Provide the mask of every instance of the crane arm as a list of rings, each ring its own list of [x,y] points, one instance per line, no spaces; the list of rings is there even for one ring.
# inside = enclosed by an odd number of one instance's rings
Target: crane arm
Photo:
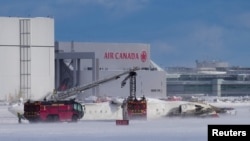
[[[134,72],[140,69],[137,67],[134,68],[119,74],[115,75],[111,77],[96,81],[92,83],[86,85],[75,87],[65,91],[61,92],[57,92],[56,95],[56,99],[59,100],[65,99],[70,97],[74,96],[80,92],[81,92],[88,89],[95,87],[101,84],[109,82],[113,80],[119,79],[120,77],[124,75],[129,74],[132,72]],[[129,77],[130,76],[125,77],[128,79]],[[125,81],[127,80],[123,81],[126,83]]]
[[[122,88],[126,85],[126,81],[130,78],[130,75],[129,75],[126,77],[125,78],[121,83],[121,88]]]
[[[132,71],[128,73],[130,74],[126,77],[125,78],[121,83],[121,87],[124,87],[126,84],[126,82],[129,78],[130,80],[130,98],[136,98],[136,75],[137,75],[135,71]]]

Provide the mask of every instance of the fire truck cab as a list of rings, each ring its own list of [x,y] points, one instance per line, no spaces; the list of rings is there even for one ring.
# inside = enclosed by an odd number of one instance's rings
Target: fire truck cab
[[[58,121],[75,122],[82,118],[84,114],[85,107],[79,103],[73,100],[65,100],[63,101],[29,101],[25,102],[24,107],[24,118],[28,120],[30,122],[53,122]]]

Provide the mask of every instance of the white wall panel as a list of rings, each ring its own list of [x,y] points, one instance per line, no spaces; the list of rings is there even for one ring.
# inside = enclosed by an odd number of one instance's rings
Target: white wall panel
[[[1,17],[0,18],[0,45],[19,45],[20,41],[19,36],[20,36],[19,31],[19,19],[17,18]]]
[[[32,82],[31,85],[32,89],[31,94],[34,96],[31,98],[39,98],[45,95],[49,92],[52,92],[54,88],[54,50],[53,48],[45,47],[32,47],[31,50],[31,59],[32,57],[31,66],[31,75],[32,73],[31,82]]]
[[[36,46],[54,46],[54,19],[48,18],[39,17],[31,19],[31,37],[32,35],[31,45]]]
[[[11,95],[13,96],[19,93],[20,83],[20,68],[19,53],[19,49],[18,47],[0,46],[0,63],[1,67],[0,72],[0,99],[4,99],[9,97]]]
[[[37,99],[44,95],[49,91],[53,91],[54,87],[54,19],[41,17],[37,18],[28,18],[6,17],[0,17],[0,63],[1,67],[0,72],[0,100],[5,99],[10,95],[14,96],[19,93],[21,84],[25,88],[30,86],[31,96],[32,99]],[[28,42],[21,43],[23,48],[21,52],[20,45],[20,20],[24,20],[22,19],[27,19],[31,21],[28,24],[28,30],[24,27],[23,31],[28,31],[29,36],[23,36],[23,40]],[[28,73],[28,77],[21,80],[25,82],[20,83],[21,77],[20,70],[26,74],[21,75],[23,77]],[[25,61],[31,62],[24,65],[20,66],[20,62]],[[22,60],[20,55],[22,52]],[[26,37],[29,38],[31,39],[26,39]],[[27,56],[25,55],[30,54]]]

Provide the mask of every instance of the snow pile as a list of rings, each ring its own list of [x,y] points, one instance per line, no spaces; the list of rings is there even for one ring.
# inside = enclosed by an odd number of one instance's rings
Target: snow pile
[[[12,114],[7,111],[8,106],[0,106],[0,139],[4,141],[45,141],[72,141],[76,140],[107,141],[113,140],[126,141],[150,140],[164,141],[168,140],[183,141],[203,141],[207,140],[207,126],[210,124],[249,124],[250,111],[250,107],[245,105],[236,106],[237,114],[233,116],[223,115],[218,118],[183,118],[179,117],[171,118],[151,119],[145,120],[130,120],[129,125],[123,126],[117,126],[114,120],[104,121],[90,121],[82,120],[76,123],[69,123],[65,122],[59,123],[43,123],[31,124],[27,122],[23,122],[22,124],[19,124],[16,117]]]

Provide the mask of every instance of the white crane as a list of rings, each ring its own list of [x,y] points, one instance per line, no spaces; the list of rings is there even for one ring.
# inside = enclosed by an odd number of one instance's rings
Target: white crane
[[[53,94],[46,95],[45,98],[47,100],[62,100],[75,96],[81,92],[86,90],[97,86],[101,84],[103,84],[109,82],[113,80],[119,79],[120,77],[124,75],[129,74],[132,72],[134,72],[140,69],[137,67],[135,67],[119,74],[106,78],[93,82],[92,83],[80,86],[74,87],[65,91],[57,91],[53,92]]]

